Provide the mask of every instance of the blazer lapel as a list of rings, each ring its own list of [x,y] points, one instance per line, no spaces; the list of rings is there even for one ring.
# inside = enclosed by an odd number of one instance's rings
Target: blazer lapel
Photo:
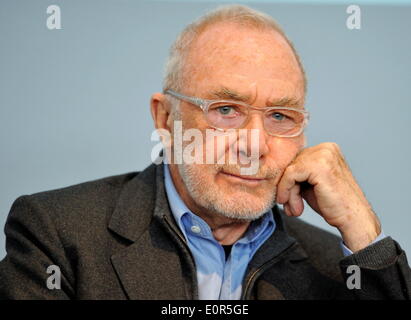
[[[119,279],[129,299],[193,299],[192,289],[189,285],[195,276],[195,268],[193,263],[189,263],[189,270],[183,268],[181,254],[187,256],[187,252],[180,253],[177,251],[184,249],[180,236],[176,234],[178,228],[170,227],[170,222],[166,223],[165,218],[169,221],[173,221],[165,194],[163,182],[163,170],[162,166],[151,165],[127,184],[122,192],[109,224],[108,228],[115,233],[128,240],[131,244],[111,257],[112,264]]]
[[[170,240],[160,240],[157,235],[152,235],[157,233],[154,229],[157,227],[150,227],[136,242],[120,252],[112,256],[111,260],[116,272],[129,299],[187,299],[188,297],[185,289],[180,261]]]

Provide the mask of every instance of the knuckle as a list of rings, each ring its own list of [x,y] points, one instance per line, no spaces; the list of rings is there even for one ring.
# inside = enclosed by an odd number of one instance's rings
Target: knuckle
[[[291,172],[293,171],[295,167],[295,163],[292,163],[288,165],[285,170],[287,172]]]
[[[330,146],[334,152],[338,153],[340,152],[340,148],[338,144],[333,142],[329,144],[331,145]]]
[[[341,156],[340,148],[337,143],[331,142],[325,142],[327,143],[322,143],[318,149],[317,148],[317,153],[316,162],[319,167],[325,169],[333,169],[336,165],[338,162],[338,160]]]
[[[333,158],[334,154],[334,153],[331,149],[327,148],[323,148],[322,150],[321,148],[320,154],[320,158],[326,161],[330,161]]]
[[[319,157],[317,160],[318,164],[322,167],[328,167],[332,166],[333,162],[334,156],[333,152],[328,149],[322,149]]]
[[[320,167],[322,168],[329,167],[330,163],[330,162],[327,158],[323,157],[319,158],[317,162]]]
[[[287,168],[286,167],[285,174],[287,174],[287,176],[292,175],[292,174],[297,172],[298,171],[298,167],[296,163],[292,163],[294,164],[290,164]]]
[[[326,144],[326,148],[335,153],[339,153],[340,152],[340,148],[338,144],[334,142],[327,142]]]

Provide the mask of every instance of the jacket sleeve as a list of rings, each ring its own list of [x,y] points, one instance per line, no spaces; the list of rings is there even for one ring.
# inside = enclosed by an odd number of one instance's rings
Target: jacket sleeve
[[[340,261],[340,267],[347,285],[349,282],[353,283],[355,270],[352,266],[358,266],[359,274],[357,277],[357,284],[351,289],[347,287],[354,295],[358,299],[382,299],[411,300],[411,271],[407,261],[406,254],[401,248],[399,244],[390,237],[387,237],[351,255],[344,258]]]
[[[74,297],[73,277],[70,265],[67,260],[65,252],[70,250],[61,243],[58,232],[55,227],[49,213],[30,196],[21,196],[13,204],[5,226],[7,256],[0,263],[0,299],[68,299]]]

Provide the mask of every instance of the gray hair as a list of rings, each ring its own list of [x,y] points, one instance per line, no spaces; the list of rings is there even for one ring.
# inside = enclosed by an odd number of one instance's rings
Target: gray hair
[[[181,91],[183,87],[183,78],[182,73],[185,61],[191,45],[201,32],[211,25],[219,22],[230,21],[246,26],[261,29],[271,29],[281,34],[290,46],[295,56],[304,77],[304,89],[306,92],[306,76],[300,59],[292,43],[287,37],[281,28],[273,18],[266,14],[242,5],[226,5],[209,12],[185,27],[181,33],[180,33],[171,47],[165,68],[165,72],[163,80],[163,90],[172,89],[176,91]]]

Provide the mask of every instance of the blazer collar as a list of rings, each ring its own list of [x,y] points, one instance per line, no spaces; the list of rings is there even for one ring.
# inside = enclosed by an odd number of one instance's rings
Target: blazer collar
[[[158,165],[152,164],[125,184],[121,193],[109,222],[108,228],[124,238],[129,240],[135,242],[139,237],[148,227],[153,218],[162,220],[166,216],[169,221],[173,221],[164,188],[164,180],[163,165]]]

